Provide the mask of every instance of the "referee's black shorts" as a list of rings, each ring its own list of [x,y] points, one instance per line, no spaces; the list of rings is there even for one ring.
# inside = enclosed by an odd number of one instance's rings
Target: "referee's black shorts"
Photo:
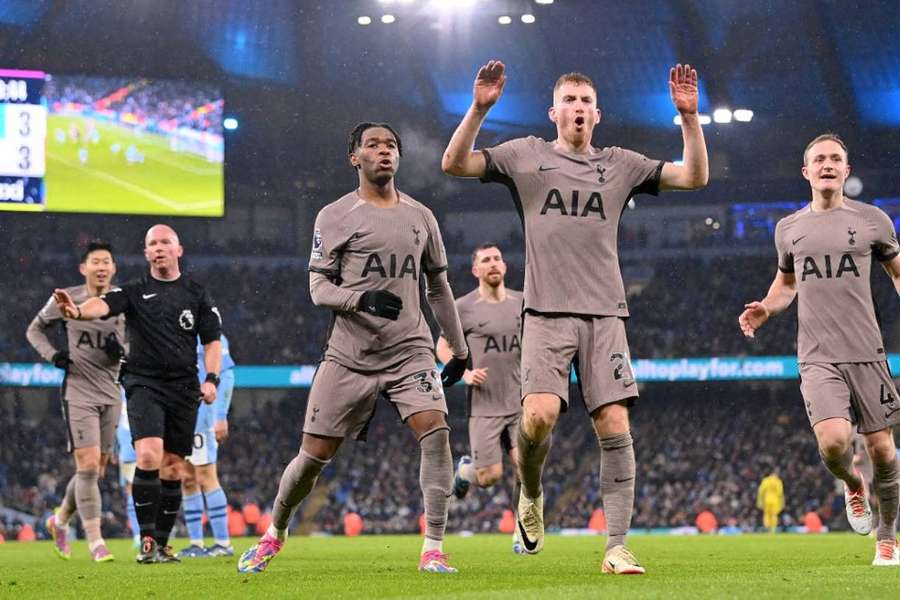
[[[155,437],[162,438],[164,451],[183,457],[189,456],[192,452],[193,438],[201,396],[199,381],[194,377],[171,380],[164,380],[127,373],[122,377],[128,403],[127,410],[133,442],[144,438]]]

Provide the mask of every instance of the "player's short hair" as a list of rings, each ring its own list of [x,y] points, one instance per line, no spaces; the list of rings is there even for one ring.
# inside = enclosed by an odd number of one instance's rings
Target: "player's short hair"
[[[498,244],[491,242],[484,242],[475,248],[472,253],[472,262],[473,266],[476,263],[478,254],[480,251],[492,248],[496,248],[500,250]]]
[[[402,143],[399,135],[388,123],[372,122],[361,122],[351,132],[348,139],[348,155],[354,153],[361,144],[362,137],[364,132],[369,129],[378,127],[387,129],[394,137],[397,144],[398,154],[402,157]]]
[[[103,240],[96,239],[88,243],[81,257],[80,263],[85,264],[90,254],[96,251],[104,250],[109,252],[112,257],[113,251],[112,246],[110,243]]]
[[[807,155],[811,147],[823,141],[832,141],[840,145],[844,151],[849,163],[849,151],[844,141],[836,133],[830,132],[826,132],[815,137],[806,147],[803,154],[803,164],[807,165]]]
[[[573,83],[581,86],[582,84],[590,86],[594,91],[597,96],[597,90],[592,80],[587,76],[579,72],[570,72],[562,75],[558,78],[554,86],[553,91],[554,94],[564,83]]]

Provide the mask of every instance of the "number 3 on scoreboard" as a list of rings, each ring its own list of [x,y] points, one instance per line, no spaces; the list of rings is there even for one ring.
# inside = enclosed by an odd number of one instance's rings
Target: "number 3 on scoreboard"
[[[30,148],[27,146],[20,146],[19,151],[20,158],[18,166],[21,170],[25,171],[29,170],[31,166],[30,157]]]
[[[19,134],[24,137],[29,136],[31,132],[31,128],[30,119],[31,115],[27,111],[23,111],[19,113],[20,121]]]

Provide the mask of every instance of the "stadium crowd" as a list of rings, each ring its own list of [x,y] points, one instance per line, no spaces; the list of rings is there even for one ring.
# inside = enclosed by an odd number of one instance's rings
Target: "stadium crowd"
[[[774,385],[724,384],[645,385],[633,419],[638,478],[634,520],[635,529],[691,526],[701,510],[711,510],[721,526],[752,532],[762,524],[755,502],[758,481],[774,468],[785,482],[786,505],[781,524],[797,525],[807,511],[816,511],[831,529],[845,529],[842,493],[820,462],[794,381]],[[316,506],[307,514],[302,506],[295,523],[310,531],[342,533],[344,516],[351,511],[361,516],[366,533],[417,533],[422,506],[417,482],[419,457],[412,434],[398,423],[392,409],[381,403],[365,443],[347,441],[320,478],[316,492],[307,500]],[[286,393],[281,400],[251,401],[241,417],[233,419],[231,439],[219,450],[219,475],[234,510],[250,504],[268,510],[277,490],[279,474],[298,449],[305,393]],[[73,466],[64,458],[65,436],[60,416],[53,409],[37,420],[28,417],[22,398],[0,402],[0,425],[8,434],[0,453],[0,506],[38,517],[46,516],[58,503]],[[599,501],[599,451],[595,437],[574,390],[572,410],[562,417],[544,475],[545,511],[548,529],[585,528]],[[473,487],[465,500],[450,502],[450,531],[496,532],[504,511],[509,508],[513,482],[509,476],[488,491]],[[127,523],[115,465],[110,467],[103,482],[104,530],[108,536],[125,535]],[[468,436],[461,392],[455,390],[450,397],[453,457],[468,453]],[[7,539],[15,536],[23,521],[0,517]],[[35,526],[38,536],[47,536],[39,517]]]

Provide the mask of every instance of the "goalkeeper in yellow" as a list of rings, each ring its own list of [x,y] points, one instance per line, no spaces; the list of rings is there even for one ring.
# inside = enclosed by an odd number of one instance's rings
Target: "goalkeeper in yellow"
[[[784,492],[782,480],[778,477],[777,472],[773,469],[770,474],[763,478],[759,485],[757,497],[757,507],[763,511],[763,521],[764,527],[774,534],[778,524],[778,517],[784,507]]]

